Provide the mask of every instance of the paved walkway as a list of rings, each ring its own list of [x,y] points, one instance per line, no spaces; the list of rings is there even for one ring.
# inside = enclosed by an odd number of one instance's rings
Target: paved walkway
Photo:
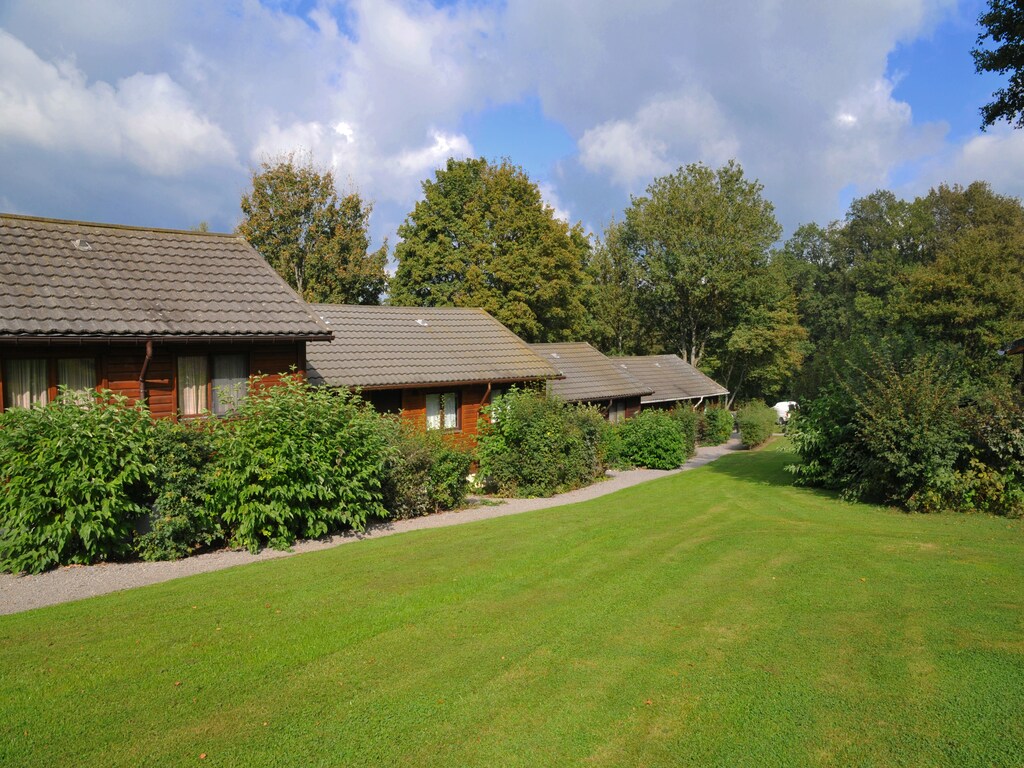
[[[317,540],[300,541],[289,551],[265,549],[255,555],[239,550],[221,550],[174,561],[149,563],[137,562],[62,567],[39,575],[16,576],[0,573],[0,615],[71,601],[247,563],[286,557],[301,553],[326,549],[352,542],[415,530],[443,527],[542,509],[592,499],[644,482],[699,467],[739,448],[739,440],[734,438],[722,446],[698,448],[697,455],[679,469],[667,471],[642,469],[608,473],[608,479],[584,488],[547,498],[502,500],[496,504],[478,505],[455,511],[369,526],[363,533],[350,533]]]

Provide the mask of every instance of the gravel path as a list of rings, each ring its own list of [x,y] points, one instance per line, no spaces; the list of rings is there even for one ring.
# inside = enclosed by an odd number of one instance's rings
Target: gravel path
[[[7,614],[156,583],[194,574],[330,548],[355,541],[422,529],[443,527],[552,507],[596,498],[630,486],[704,465],[740,447],[738,439],[734,438],[722,446],[698,448],[697,455],[680,469],[667,471],[642,469],[608,473],[608,479],[587,487],[548,498],[502,500],[496,504],[479,505],[460,510],[370,526],[362,533],[350,533],[317,540],[300,541],[288,551],[265,549],[255,555],[243,550],[221,550],[169,562],[136,562],[62,567],[42,574],[18,576],[0,573],[0,615]]]

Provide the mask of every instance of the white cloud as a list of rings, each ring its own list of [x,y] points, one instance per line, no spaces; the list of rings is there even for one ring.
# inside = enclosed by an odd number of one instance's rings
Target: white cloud
[[[152,75],[139,73],[122,79],[113,85],[104,82],[88,83],[85,74],[71,61],[45,62],[13,36],[0,29],[0,142],[25,144],[63,152],[74,152],[121,158],[157,176],[178,175],[206,164],[229,165],[236,163],[234,148],[222,129],[194,110],[187,93],[164,73]]]
[[[568,209],[563,206],[553,185],[548,182],[539,182],[537,185],[545,204],[552,208],[554,217],[568,224],[572,225],[571,215]]]
[[[995,191],[1024,199],[1024,132],[1001,126],[963,142],[942,155],[931,159],[916,178],[906,186],[905,195],[920,195],[942,183],[968,185],[974,181],[983,180],[989,182]]]
[[[682,163],[681,158],[698,157],[713,165],[720,165],[739,154],[739,144],[712,97],[697,88],[669,99],[657,99],[644,106],[632,119],[609,121],[586,131],[579,141],[581,164],[592,172],[606,171],[615,183],[630,191],[636,191],[646,185],[653,177],[671,172]]]
[[[127,7],[116,0],[95,0],[88,13],[59,0],[6,0],[0,11],[0,163],[25,147],[57,169],[71,152],[89,155],[88,172],[118,178],[124,168],[181,183],[154,194],[153,210],[185,209],[176,197],[211,201],[213,184],[226,185],[218,210],[234,210],[246,180],[243,167],[279,153],[308,150],[314,161],[333,167],[340,183],[379,203],[374,227],[393,228],[418,198],[421,183],[450,156],[472,156],[474,138],[464,118],[495,106],[532,100],[577,142],[578,153],[548,175],[529,169],[560,216],[569,211],[598,226],[629,204],[626,192],[638,192],[655,177],[697,160],[717,166],[736,156],[750,177],[760,179],[786,225],[836,217],[841,191],[853,185],[860,194],[893,182],[895,168],[921,167],[921,179],[963,178],[976,174],[1010,186],[1024,176],[1023,134],[992,132],[950,150],[944,124],[923,125],[894,94],[887,59],[897,45],[926,34],[957,0],[863,0],[857,3],[787,2],[706,3],[695,0],[636,0],[626,7],[610,0],[509,0],[491,5],[468,0],[438,8],[425,0],[319,0],[304,19],[253,0],[228,4],[194,0],[157,0]],[[68,185],[87,198],[92,182],[69,175]],[[10,180],[4,190],[12,207],[22,205]]]

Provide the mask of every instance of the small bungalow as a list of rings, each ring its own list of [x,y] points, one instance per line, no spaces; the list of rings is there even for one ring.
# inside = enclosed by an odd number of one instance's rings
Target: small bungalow
[[[404,307],[318,304],[310,306],[334,333],[334,342],[309,348],[307,362],[310,383],[361,390],[362,396],[382,412],[403,413],[403,417],[429,430],[442,430],[460,442],[474,442],[480,410],[494,395],[512,385],[524,385],[557,377],[558,373],[518,337],[483,310],[466,308]]]
[[[665,354],[659,355],[618,357],[613,359],[621,368],[646,385],[651,391],[641,397],[641,407],[668,409],[685,402],[695,408],[703,406],[710,400],[729,395],[728,390],[676,355]]]
[[[0,406],[4,409],[46,403],[56,398],[59,386],[75,390],[107,389],[148,404],[153,416],[173,419],[228,411],[251,375],[267,374],[271,383],[288,370],[306,370],[306,342],[330,342],[331,332],[288,285],[244,239],[236,235],[141,228],[0,214]]]
[[[606,356],[586,342],[570,343],[536,343],[530,345],[533,350],[542,356],[563,375],[562,379],[548,382],[548,392],[568,402],[597,405],[609,420],[615,422],[634,416],[641,408],[642,397],[653,393],[652,388],[634,377],[613,359]]]

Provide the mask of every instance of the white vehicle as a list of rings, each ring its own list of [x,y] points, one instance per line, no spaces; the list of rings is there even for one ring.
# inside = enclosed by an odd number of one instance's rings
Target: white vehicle
[[[797,403],[794,401],[781,401],[774,404],[773,408],[777,414],[778,424],[785,425],[789,420],[791,412],[797,408]]]

